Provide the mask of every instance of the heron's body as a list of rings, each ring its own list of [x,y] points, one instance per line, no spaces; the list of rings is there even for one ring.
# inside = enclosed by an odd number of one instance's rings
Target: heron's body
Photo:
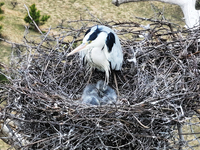
[[[86,32],[81,45],[79,46],[74,50],[68,54],[68,56],[73,54],[77,52],[79,52],[81,58],[83,62],[83,64],[88,64],[90,67],[99,69],[100,71],[104,71],[106,75],[106,80],[108,84],[110,70],[120,70],[122,66],[123,59],[123,55],[121,45],[118,37],[113,30],[108,27],[101,25],[96,25],[88,30]]]
[[[115,90],[113,89],[109,86],[108,85],[104,86],[104,82],[101,80],[96,83],[98,84],[90,84],[86,86],[83,92],[82,97],[82,103],[86,104],[99,105],[113,104],[116,103],[117,97]]]
[[[104,72],[104,71],[106,72],[106,76],[108,76],[109,75],[110,67],[109,61],[106,59],[104,58],[106,58],[105,54],[103,50],[99,51],[100,47],[95,47],[93,48],[87,49],[87,50],[82,52],[81,56],[84,63],[84,64],[88,64],[89,66],[93,68],[97,68],[99,70]]]

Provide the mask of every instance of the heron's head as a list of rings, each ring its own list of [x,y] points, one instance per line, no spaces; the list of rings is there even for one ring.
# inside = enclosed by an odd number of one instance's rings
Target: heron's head
[[[66,56],[69,56],[78,52],[82,52],[81,51],[96,47],[99,47],[101,50],[104,46],[106,41],[107,35],[107,33],[102,31],[98,26],[94,26],[97,28],[92,28],[87,31],[86,32],[82,42],[82,44],[77,47]]]

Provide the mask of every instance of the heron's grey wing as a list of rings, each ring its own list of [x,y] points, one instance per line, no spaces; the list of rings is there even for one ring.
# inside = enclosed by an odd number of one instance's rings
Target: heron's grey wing
[[[123,59],[123,55],[121,45],[118,37],[114,32],[114,31],[110,29],[110,33],[109,31],[108,34],[106,41],[106,48],[104,50],[106,56],[111,65],[111,69],[116,70],[120,70],[122,65]]]

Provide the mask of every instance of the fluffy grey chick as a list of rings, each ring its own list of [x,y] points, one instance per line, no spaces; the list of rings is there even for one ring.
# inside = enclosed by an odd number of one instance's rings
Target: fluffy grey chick
[[[109,86],[106,84],[103,83],[105,82],[101,80],[97,82],[96,87],[97,92],[99,97],[100,97],[101,101],[100,102],[101,105],[109,104],[113,104],[116,103],[117,99],[117,95],[114,89],[113,89]]]
[[[96,85],[94,84],[90,84],[86,86],[83,92],[82,99],[83,100],[82,103],[96,105],[101,105],[112,104],[116,103],[117,99],[117,96],[115,90],[111,88],[111,87],[106,84],[103,83],[105,82],[101,80],[99,81],[98,81]]]
[[[99,105],[100,105],[100,97],[98,95],[96,91],[96,85],[94,84],[88,84],[85,88],[82,95],[82,103],[86,104]]]

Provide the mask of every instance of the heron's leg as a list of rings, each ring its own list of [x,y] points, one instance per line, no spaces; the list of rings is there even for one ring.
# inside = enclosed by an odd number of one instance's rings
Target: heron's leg
[[[108,86],[109,80],[109,70],[105,71],[105,79],[103,87],[103,89],[106,89],[107,84]]]
[[[106,78],[105,76],[104,86],[103,84],[103,90],[105,90],[107,85],[108,85],[108,81],[107,83]]]
[[[89,78],[87,82],[88,85],[91,78],[92,74],[92,69],[90,69],[90,73],[91,72],[89,76]]]
[[[116,77],[116,75],[115,71],[113,72],[115,84],[117,93],[118,99],[119,97],[119,92],[118,85]]]

